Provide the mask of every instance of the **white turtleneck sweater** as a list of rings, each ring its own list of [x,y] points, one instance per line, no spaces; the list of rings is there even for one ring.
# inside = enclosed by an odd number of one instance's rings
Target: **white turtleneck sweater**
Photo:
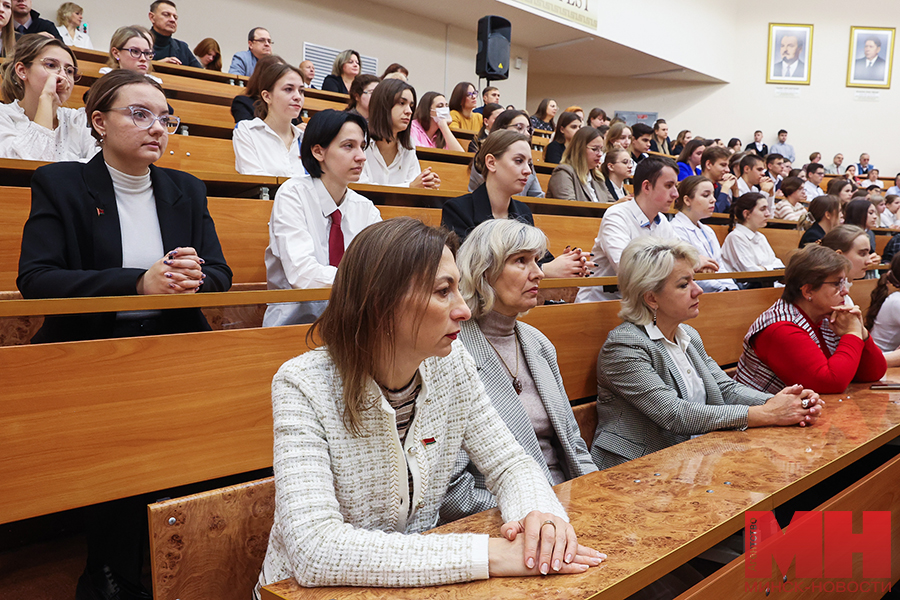
[[[149,169],[144,175],[134,176],[121,172],[106,164],[111,177],[115,194],[120,226],[122,243],[122,267],[148,269],[165,254]]]

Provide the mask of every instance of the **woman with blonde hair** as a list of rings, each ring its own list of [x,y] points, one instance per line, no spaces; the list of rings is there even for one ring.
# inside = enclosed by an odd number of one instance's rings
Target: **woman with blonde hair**
[[[626,150],[631,145],[632,137],[632,130],[624,122],[618,121],[610,126],[604,138],[604,153],[609,153],[615,146]]]
[[[607,151],[600,166],[600,171],[605,180],[601,202],[612,203],[632,197],[624,188],[625,181],[632,176],[634,164],[629,152],[624,148],[615,145]]]
[[[148,74],[152,72],[153,48],[153,37],[149,30],[137,25],[119,27],[114,33],[110,40],[109,57],[105,67],[100,69],[101,74],[105,74],[113,70],[120,68],[138,72],[147,75],[161,85],[162,80],[157,77]]]
[[[0,157],[57,162],[87,160],[100,150],[90,132],[84,108],[73,109],[62,106],[68,101],[75,83],[80,80],[77,60],[71,49],[57,39],[38,34],[21,36],[12,54],[0,68],[2,79],[1,87],[4,104],[0,105]]]
[[[193,50],[193,53],[197,58],[200,63],[205,69],[213,71],[222,71],[222,59],[220,47],[217,41],[213,38],[206,38],[200,41]]]
[[[338,54],[333,62],[332,73],[326,76],[322,85],[322,90],[340,93],[344,94],[348,94],[354,78],[360,74],[361,68],[361,58],[359,53],[351,48]]]
[[[681,130],[678,134],[674,143],[671,148],[671,154],[678,156],[680,155],[685,145],[693,139],[692,134],[690,130]]]
[[[606,192],[603,181],[595,176],[595,172],[601,161],[603,146],[599,131],[592,127],[582,127],[573,136],[566,147],[559,165],[555,167],[548,184],[548,195],[552,198],[590,202],[606,201]]]
[[[83,8],[72,2],[66,2],[59,6],[57,13],[57,28],[64,43],[69,46],[73,46],[88,49],[93,49],[91,41],[86,28],[83,24]]]

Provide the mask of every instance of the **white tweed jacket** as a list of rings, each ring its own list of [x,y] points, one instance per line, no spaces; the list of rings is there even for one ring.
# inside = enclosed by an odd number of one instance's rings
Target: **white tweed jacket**
[[[746,386],[730,379],[706,352],[698,332],[684,323],[679,326],[691,338],[686,354],[704,383],[707,398],[706,405],[686,401],[687,389],[676,365],[660,340],[651,340],[644,327],[626,322],[610,332],[598,357],[597,369],[598,385],[598,423],[591,450],[595,462],[601,470],[688,440],[690,436],[720,429],[743,429],[747,427],[748,406],[764,404],[771,395]]]
[[[571,479],[597,470],[575,419],[559,370],[554,346],[539,330],[518,320],[515,325],[528,368],[557,436],[561,452],[559,457]],[[510,378],[476,322],[473,318],[461,324],[460,339],[474,359],[478,372],[493,405],[516,439],[539,466],[550,484],[552,480],[532,424],[513,387]],[[441,520],[447,522],[494,507],[497,501],[486,487],[484,477],[462,451],[458,456],[450,485],[441,508]]]
[[[459,449],[465,450],[485,477],[488,488],[497,495],[504,521],[520,519],[534,509],[568,518],[541,471],[519,446],[490,403],[472,360],[458,340],[447,358],[427,358],[420,367],[422,386],[405,444],[401,447],[394,412],[372,380],[365,399],[371,407],[362,414],[363,435],[355,438],[343,425],[342,381],[326,349],[308,352],[285,363],[273,379],[275,517],[259,582],[264,585],[293,576],[303,586],[353,585],[358,586],[426,586],[452,583],[488,577],[487,534],[412,535],[434,528]],[[413,478],[413,498],[409,498],[407,463]]]

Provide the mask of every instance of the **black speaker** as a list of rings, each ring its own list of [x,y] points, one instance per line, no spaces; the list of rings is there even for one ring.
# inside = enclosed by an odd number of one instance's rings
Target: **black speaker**
[[[490,81],[507,79],[509,75],[509,69],[511,34],[511,24],[507,19],[496,16],[486,16],[478,20],[478,50],[476,58],[476,73],[480,78],[484,78]]]

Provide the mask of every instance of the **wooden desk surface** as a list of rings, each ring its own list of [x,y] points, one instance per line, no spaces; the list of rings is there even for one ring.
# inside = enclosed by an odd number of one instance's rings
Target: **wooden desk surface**
[[[900,434],[900,392],[870,391],[868,385],[853,384],[848,394],[827,396],[827,406],[819,423],[811,428],[762,428],[745,431],[714,432],[620,466],[575,479],[554,487],[582,542],[608,554],[608,562],[583,574],[538,578],[498,578],[464,584],[414,589],[302,588],[290,579],[264,588],[263,599],[430,598],[584,598],[617,600],[624,598],[743,528],[746,510],[772,510]],[[438,528],[436,532],[498,532],[501,521],[496,508]],[[900,379],[900,369],[892,369],[886,379]]]

